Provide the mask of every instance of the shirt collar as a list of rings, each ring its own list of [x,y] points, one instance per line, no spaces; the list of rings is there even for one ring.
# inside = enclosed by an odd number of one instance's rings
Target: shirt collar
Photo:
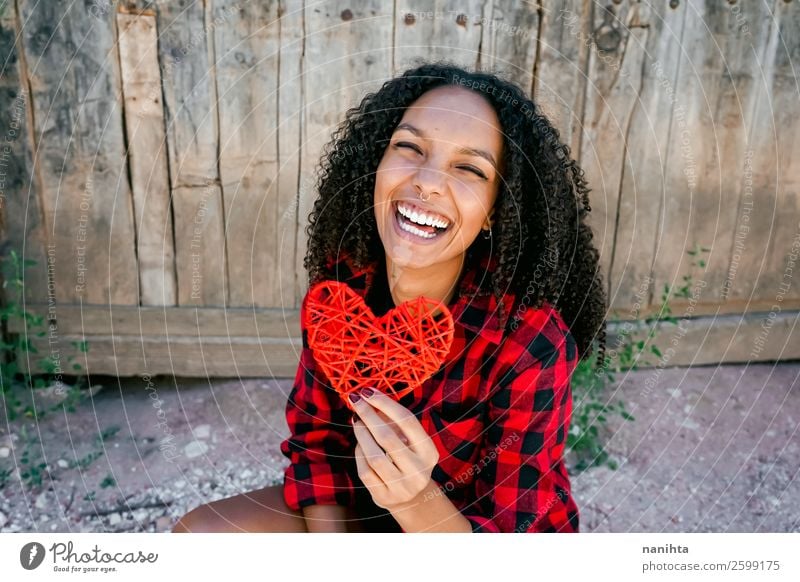
[[[508,291],[503,300],[506,308],[506,317],[501,321],[498,302],[491,289],[491,276],[497,266],[496,256],[485,256],[480,260],[478,269],[465,269],[460,280],[457,296],[449,305],[454,321],[488,341],[496,345],[501,342],[510,307],[514,304],[514,295]],[[373,263],[358,269],[346,254],[340,254],[337,260],[330,260],[328,266],[336,280],[346,283],[363,298],[365,298],[380,265]]]

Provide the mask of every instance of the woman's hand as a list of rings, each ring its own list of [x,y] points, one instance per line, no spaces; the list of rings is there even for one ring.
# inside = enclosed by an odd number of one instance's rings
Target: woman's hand
[[[353,423],[355,435],[358,442],[355,448],[355,456],[359,477],[370,492],[375,504],[390,511],[413,500],[431,484],[431,472],[439,459],[439,454],[433,442],[413,413],[390,397],[376,390],[364,389],[359,393],[361,397],[351,404],[359,417]]]

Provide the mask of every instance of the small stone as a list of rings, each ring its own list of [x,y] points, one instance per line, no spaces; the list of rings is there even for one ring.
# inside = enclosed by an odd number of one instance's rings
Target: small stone
[[[6,523],[8,518],[7,517],[4,513],[0,512],[0,527],[4,526]]]
[[[136,520],[140,522],[149,521],[149,512],[145,509],[141,509],[134,511],[133,516]]]
[[[177,489],[183,489],[186,485],[186,481],[182,480],[179,480],[175,482],[174,485]]]
[[[209,424],[199,425],[199,426],[195,427],[193,431],[195,438],[204,439],[209,437],[211,433],[211,428]]]
[[[5,458],[9,457],[10,453],[10,449],[11,448],[3,446],[5,447],[0,447],[0,458]]]
[[[209,449],[208,445],[202,441],[195,440],[190,443],[184,447],[184,453],[186,457],[190,459],[198,457],[204,455]]]
[[[69,467],[69,463],[64,459],[58,459],[57,464],[59,468],[65,469]]]
[[[173,525],[173,521],[170,517],[166,516],[162,516],[157,519],[155,523],[156,531],[166,531],[171,530]]]
[[[691,430],[696,430],[700,428],[700,427],[699,423],[698,423],[693,420],[689,418],[687,418],[683,421],[681,426],[687,428]]]
[[[50,517],[48,515],[44,514],[43,513],[40,517],[40,521],[42,522],[46,522],[50,521]]]
[[[38,509],[42,509],[46,508],[48,503],[47,496],[47,492],[43,492],[35,499],[35,505]]]
[[[122,522],[121,516],[117,513],[113,513],[109,515],[109,524],[113,526],[113,525],[117,525]]]
[[[57,529],[58,525],[59,524],[55,523],[51,525],[50,529],[53,531]]]
[[[243,479],[247,479],[251,477],[252,476],[252,472],[250,469],[246,469],[240,474],[240,478]]]

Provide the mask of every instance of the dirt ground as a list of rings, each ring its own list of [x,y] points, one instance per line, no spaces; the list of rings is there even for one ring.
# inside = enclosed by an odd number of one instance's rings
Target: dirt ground
[[[180,515],[200,504],[280,482],[286,461],[278,446],[288,433],[283,411],[292,380],[205,380],[158,377],[151,380],[92,377],[92,393],[74,412],[58,412],[24,426],[3,420],[0,429],[0,477],[6,469],[5,485],[0,490],[0,532],[167,532]],[[800,363],[640,370],[623,379],[615,396],[624,400],[636,421],[612,420],[608,448],[619,463],[619,469],[594,468],[572,476],[572,486],[580,511],[581,532],[800,532]],[[19,468],[32,465],[42,470],[22,478]]]

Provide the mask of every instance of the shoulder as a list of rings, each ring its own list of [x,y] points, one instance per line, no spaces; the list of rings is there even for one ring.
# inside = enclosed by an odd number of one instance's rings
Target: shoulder
[[[548,302],[544,302],[539,308],[532,307],[514,315],[510,327],[510,332],[504,337],[498,356],[498,364],[502,369],[515,375],[531,367],[548,368],[556,366],[567,368],[570,373],[577,364],[577,344],[568,326],[565,322],[559,310]]]

